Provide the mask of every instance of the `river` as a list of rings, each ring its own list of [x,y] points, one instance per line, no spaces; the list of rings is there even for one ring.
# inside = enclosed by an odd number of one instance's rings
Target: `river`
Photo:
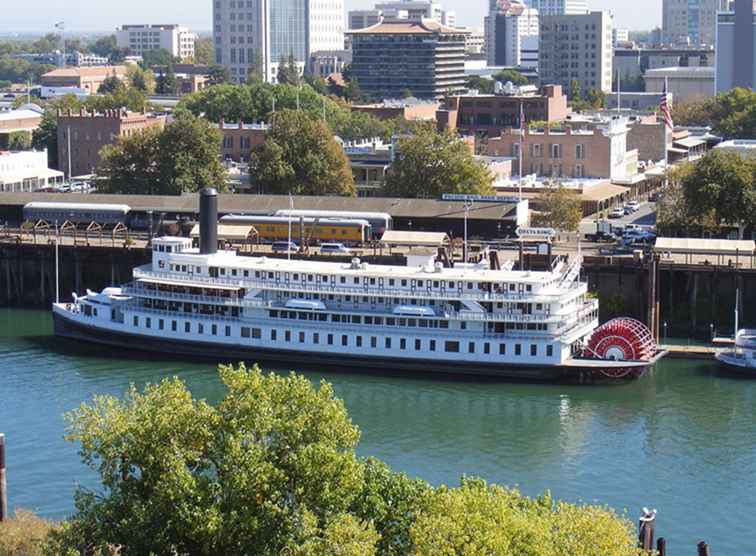
[[[484,382],[323,372],[306,372],[309,379],[331,381],[362,433],[359,454],[380,457],[394,468],[436,484],[456,484],[462,474],[475,475],[537,495],[547,488],[558,498],[608,504],[635,521],[642,506],[658,509],[657,533],[667,538],[670,554],[692,554],[697,540],[706,539],[715,554],[752,555],[756,540],[752,517],[756,499],[756,382],[720,374],[714,362],[664,360],[648,375],[634,383],[585,387],[578,386]],[[43,516],[61,519],[72,512],[75,485],[96,486],[94,474],[80,463],[76,446],[63,441],[65,423],[62,415],[97,394],[122,394],[131,382],[140,385],[174,374],[184,379],[196,396],[216,402],[223,394],[214,366],[139,355],[128,357],[98,348],[74,349],[51,336],[51,320],[47,312],[0,309],[0,431],[6,434],[10,507],[32,509]]]

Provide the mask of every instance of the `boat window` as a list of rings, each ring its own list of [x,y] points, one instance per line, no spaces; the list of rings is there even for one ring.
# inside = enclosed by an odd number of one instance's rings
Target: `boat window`
[[[313,343],[315,344],[319,344],[319,333],[313,333]]]
[[[468,347],[469,354],[470,353],[475,353],[475,343],[473,342],[469,342]]]
[[[290,342],[291,340],[291,332],[290,330],[286,330],[285,333],[285,338],[284,338],[286,342]]]
[[[276,341],[277,339],[277,330],[275,329],[271,329],[270,332],[270,337],[271,341]]]
[[[421,349],[421,341],[420,339],[416,339],[415,342],[415,349],[416,351],[420,351]]]
[[[430,351],[435,351],[436,349],[436,340],[432,339],[431,339],[429,343],[430,343]]]
[[[401,338],[400,341],[400,348],[401,350],[405,350],[406,348],[406,340],[405,338]]]
[[[552,357],[553,355],[553,347],[552,345],[548,345],[546,348],[546,354],[548,357]]]
[[[486,342],[485,344],[484,342],[484,354],[490,354],[490,343]]]
[[[217,335],[218,329],[216,324],[213,324],[211,327],[211,334],[213,335]]]
[[[260,339],[262,335],[261,333],[261,329],[259,328],[252,328],[252,338],[256,339]]]
[[[299,343],[304,343],[305,341],[305,332],[299,332]]]
[[[333,334],[328,334],[327,339],[328,346],[329,345],[333,345]]]
[[[133,319],[133,326],[138,327],[139,325],[139,318],[138,316],[134,316]],[[85,310],[86,308],[88,306],[85,306]]]
[[[352,279],[354,284],[359,284],[359,279],[360,278],[356,277]]]
[[[531,344],[530,349],[530,355],[533,356],[537,356],[537,344]]]
[[[148,317],[146,319],[146,324],[145,324],[147,328],[151,328],[151,319],[152,318]]]
[[[241,330],[241,337],[245,338],[249,338],[250,336],[250,328],[248,327],[242,327]]]
[[[226,327],[225,325],[225,336],[231,336],[231,327],[227,325]]]
[[[362,336],[356,336],[356,347],[362,347]]]
[[[505,355],[506,353],[506,345],[505,343],[501,343],[500,345],[499,343],[499,354],[501,355]]]
[[[348,336],[346,335],[342,335],[341,340],[342,346],[347,346],[348,344]]]
[[[515,344],[515,354],[516,356],[520,356],[521,354],[521,344],[517,343],[519,344]]]
[[[447,352],[458,353],[459,351],[459,342],[457,341],[446,341],[445,344],[445,351]]]
[[[162,330],[164,329],[164,321],[163,319],[159,319],[159,329]]]
[[[385,348],[387,349],[391,349],[391,339],[390,337],[386,337],[385,340]]]
[[[204,328],[203,324],[199,323],[201,324],[198,324],[198,332],[199,334],[203,334]]]
[[[171,326],[171,330],[174,332],[178,331],[177,330],[177,321],[173,320]]]
[[[191,331],[191,326],[190,322],[185,322],[185,332],[188,333]]]
[[[376,348],[377,346],[377,338],[372,336],[370,340],[371,348]]]

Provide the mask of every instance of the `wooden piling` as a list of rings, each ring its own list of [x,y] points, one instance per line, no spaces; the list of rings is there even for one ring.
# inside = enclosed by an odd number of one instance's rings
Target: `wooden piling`
[[[7,490],[5,460],[5,435],[0,432],[0,522],[5,521],[8,517]]]
[[[657,556],[666,556],[666,539],[662,537],[660,537],[657,541]]]
[[[700,541],[697,546],[698,550],[698,556],[710,556],[710,551],[709,547],[705,541]]]
[[[639,519],[639,537],[638,546],[644,550],[651,551],[654,547],[654,534],[656,511],[654,510],[650,511],[646,508],[643,508],[643,513]]]

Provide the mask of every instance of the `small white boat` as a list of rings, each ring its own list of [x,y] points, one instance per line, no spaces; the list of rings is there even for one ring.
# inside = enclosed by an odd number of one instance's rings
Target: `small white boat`
[[[715,358],[728,369],[742,371],[751,371],[756,372],[756,329],[742,329],[736,334],[734,348],[717,352]]]

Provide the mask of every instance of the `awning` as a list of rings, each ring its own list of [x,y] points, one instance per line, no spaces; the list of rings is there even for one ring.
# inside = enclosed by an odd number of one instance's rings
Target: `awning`
[[[245,241],[257,235],[257,230],[251,224],[218,224],[217,229],[218,239],[222,241]],[[199,227],[199,223],[193,227],[189,237],[196,238],[200,237]]]
[[[657,252],[665,252],[687,254],[735,255],[741,255],[748,256],[753,254],[756,250],[756,241],[750,240],[703,239],[695,238],[657,238],[654,249]]]
[[[381,238],[381,242],[387,245],[419,246],[432,247],[440,247],[448,243],[448,235],[442,232],[430,232],[408,231],[391,230],[385,232]]]
[[[707,144],[706,141],[697,137],[687,137],[687,138],[676,140],[673,143],[680,146],[680,147],[690,149],[699,146]]]
[[[680,154],[684,154],[682,155],[688,154],[689,151],[686,149],[682,149],[673,147],[669,147],[667,150],[668,152],[673,153]]]
[[[191,275],[189,275],[189,279],[186,281],[146,278],[138,278],[137,281],[142,282],[163,285],[200,288],[209,289],[231,291],[239,291],[244,286],[228,286],[213,284],[212,285],[199,283],[195,282],[191,282]]]

